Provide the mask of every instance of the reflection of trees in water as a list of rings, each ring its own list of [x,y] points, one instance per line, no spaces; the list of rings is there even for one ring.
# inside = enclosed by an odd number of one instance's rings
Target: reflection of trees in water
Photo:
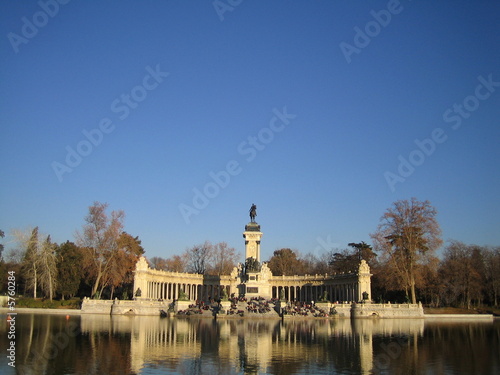
[[[451,373],[459,373],[482,374],[493,373],[492,368],[500,369],[500,322],[496,321],[496,325],[497,329],[493,331],[491,323],[478,322],[474,323],[450,323],[446,324],[440,323],[426,323],[423,338],[419,337],[419,347],[424,347],[426,350],[419,349],[419,355],[430,363],[437,363],[442,362],[442,358],[454,358],[448,365]],[[438,350],[430,350],[430,343],[446,342],[446,345],[441,345]]]
[[[79,318],[74,316],[67,320],[65,316],[53,315],[36,315],[18,315],[17,335],[18,339],[16,343],[17,357],[17,366],[20,372],[28,374],[32,373],[63,374],[79,373],[92,374],[119,373],[130,374],[130,333],[122,333],[114,336],[111,331],[95,331],[82,334],[79,329],[80,325]]]
[[[220,335],[220,331],[219,326],[215,320],[204,320],[200,322],[205,324],[198,324],[198,328],[197,331],[199,335],[201,346],[201,351],[202,355],[207,354],[217,356],[219,349]]]
[[[454,372],[477,373],[491,373],[500,366],[499,352],[500,324],[482,323],[449,324],[428,322],[421,320],[291,320],[248,320],[166,319],[138,317],[81,316],[67,320],[62,316],[34,315],[19,315],[16,327],[18,336],[16,357],[20,373],[84,374],[124,373],[128,374],[141,373],[145,367],[161,369],[184,374],[229,374],[236,373],[255,374],[259,373],[284,374],[309,373],[384,373],[396,374],[433,372],[442,373],[441,368],[447,368]],[[1,335],[0,344],[6,343],[7,335]]]
[[[273,361],[270,372],[276,374],[322,371],[329,373],[336,370],[345,370],[360,374],[359,357],[359,337],[353,335],[348,324],[350,320],[334,321],[321,320],[323,321],[299,320],[295,321],[291,320],[283,322],[283,327],[278,343],[282,343],[276,349],[278,355],[273,356]]]
[[[373,353],[375,369],[390,369],[390,374],[423,373],[444,373],[444,369],[449,373],[483,374],[494,373],[500,368],[499,348],[500,340],[500,325],[496,322],[496,328],[489,322],[463,322],[459,323],[427,322],[422,332],[414,332],[386,335],[373,335]]]
[[[89,374],[109,374],[116,373],[127,374],[131,372],[130,339],[130,333],[115,333],[107,331],[103,332],[94,332],[82,335],[77,352],[75,364],[78,372]]]

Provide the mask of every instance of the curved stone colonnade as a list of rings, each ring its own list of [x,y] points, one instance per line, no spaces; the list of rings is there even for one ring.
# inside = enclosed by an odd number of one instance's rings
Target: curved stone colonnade
[[[248,282],[248,278],[239,268],[235,268],[231,275],[217,276],[206,276],[198,274],[170,272],[151,269],[145,258],[141,257],[136,266],[134,281],[135,300],[161,300],[172,301],[180,299],[186,299],[192,301],[206,301],[232,295],[239,296],[260,296],[267,299],[284,299],[290,301],[310,302],[324,300],[332,302],[359,302],[371,295],[370,272],[368,265],[362,260],[356,273],[325,275],[286,276],[273,276],[268,269],[263,277],[256,276],[256,281]]]
[[[282,296],[289,301],[296,301],[305,302],[326,300],[327,301],[340,303],[353,302],[359,302],[363,300],[363,291],[370,295],[370,275],[362,275],[355,273],[350,274],[289,276],[278,276],[272,277],[269,281],[272,286],[272,298],[279,298]],[[364,280],[368,276],[368,281]]]
[[[141,257],[137,263],[134,278],[134,299],[139,300],[174,301],[178,300],[205,301],[231,296],[251,298],[277,299],[298,302],[324,301],[346,303],[365,301],[369,300],[371,296],[371,276],[369,267],[365,260],[361,260],[357,268],[353,272],[329,275],[281,276],[274,276],[265,261],[261,263],[260,255],[261,239],[263,234],[260,230],[260,225],[253,221],[246,225],[243,234],[245,241],[245,264],[240,263],[229,275],[217,276],[210,276],[188,273],[169,272],[151,269],[145,258]]]
[[[191,301],[202,300],[207,301],[213,298],[215,299],[222,298],[224,288],[227,296],[235,292],[237,280],[231,280],[230,275],[220,276],[206,276],[198,274],[188,273],[171,272],[152,269],[149,266],[145,258],[141,257],[137,263],[134,278],[134,296],[136,300],[163,300],[172,301],[180,299],[186,299]]]

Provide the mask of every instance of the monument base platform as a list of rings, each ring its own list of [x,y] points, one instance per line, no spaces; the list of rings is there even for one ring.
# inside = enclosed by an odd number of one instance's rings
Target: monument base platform
[[[350,318],[354,319],[367,318],[424,318],[423,308],[421,304],[374,304],[370,303],[348,304],[336,304],[328,302],[318,302],[315,306],[326,312],[329,318]],[[88,313],[95,314],[120,315],[159,316],[168,312],[171,305],[171,301],[137,300],[132,301],[114,300],[98,300],[84,299],[81,310],[82,314]],[[242,316],[259,318],[261,316],[280,316],[284,307],[286,306],[286,302],[277,301],[275,310],[266,314],[261,314],[248,312],[242,305],[238,308],[243,311]],[[193,301],[176,301],[174,308],[176,313],[181,310],[187,309],[189,305],[193,304]],[[227,316],[230,309],[230,302],[224,301],[221,305],[221,313],[219,317]],[[295,316],[286,316],[287,320]],[[234,314],[235,319],[240,314]]]

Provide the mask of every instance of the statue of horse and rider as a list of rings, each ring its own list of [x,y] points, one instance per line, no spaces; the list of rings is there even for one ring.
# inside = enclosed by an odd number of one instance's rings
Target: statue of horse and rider
[[[255,218],[257,215],[256,210],[257,208],[258,207],[254,204],[253,203],[249,211],[250,219],[252,223],[255,223]]]

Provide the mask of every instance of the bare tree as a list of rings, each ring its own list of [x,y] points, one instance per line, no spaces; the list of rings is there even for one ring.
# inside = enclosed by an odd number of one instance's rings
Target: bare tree
[[[479,303],[482,298],[482,289],[485,282],[481,250],[479,247],[472,245],[467,245],[461,242],[453,241],[446,247],[441,268],[441,273],[447,287],[448,297],[448,302],[452,304],[458,304],[469,309],[471,308],[472,301],[475,300]]]
[[[237,257],[236,250],[233,248],[228,246],[226,242],[221,242],[216,244],[212,248],[212,258],[211,256],[212,263],[209,268],[209,273],[215,275],[229,275],[237,263]]]
[[[52,302],[57,284],[57,277],[58,271],[57,267],[56,250],[55,244],[51,243],[50,234],[43,243],[39,247],[40,251],[38,255],[39,259],[38,261],[39,265],[39,281],[40,287],[46,296],[48,295],[49,298]]]
[[[18,248],[15,252],[21,258],[21,270],[25,283],[25,288],[33,292],[33,297],[37,298],[39,289],[52,300],[54,296],[57,282],[57,266],[55,250],[55,246],[50,240],[50,236],[47,236],[45,241],[39,240],[42,236],[39,232],[39,228],[35,227],[34,229],[25,231],[18,230],[14,230],[13,234],[18,244]]]
[[[102,290],[103,286],[109,281],[109,273],[113,264],[113,259],[117,254],[117,241],[122,231],[125,213],[121,210],[117,211],[112,211],[110,216],[105,212],[109,205],[106,203],[95,202],[89,209],[88,215],[85,218],[86,224],[83,225],[82,232],[76,232],[76,241],[78,246],[82,247],[85,255],[85,267],[89,276],[92,286],[92,298],[96,298],[98,290]]]
[[[167,270],[167,259],[160,257],[153,257],[149,259],[149,264],[151,268],[159,270]]]
[[[418,269],[416,281],[416,286],[425,300],[425,303],[434,307],[439,307],[442,302],[442,298],[445,287],[443,279],[439,273],[440,259],[434,256],[429,256],[424,264],[418,266]]]
[[[39,279],[40,259],[40,245],[39,241],[38,226],[29,231],[14,230],[13,233],[19,246],[18,252],[22,260],[22,265],[21,269],[25,280],[25,288],[29,290],[31,289],[33,293],[33,297],[37,298],[38,283]]]
[[[159,270],[174,272],[186,272],[186,269],[188,260],[188,256],[187,250],[184,254],[180,255],[173,255],[172,257],[168,258],[157,257],[153,257],[149,259],[150,267]]]
[[[166,259],[165,264],[165,269],[166,271],[177,272],[185,272],[186,270],[187,259],[185,254],[183,255],[174,255],[170,258]]]
[[[493,248],[487,248],[484,250],[484,254],[485,272],[487,284],[486,284],[488,293],[490,298],[490,302],[495,306],[498,306],[499,302],[498,300],[500,296],[500,247]]]
[[[384,257],[397,276],[398,280],[403,287],[407,296],[410,295],[412,303],[416,303],[416,293],[415,288],[417,267],[423,255],[433,252],[443,244],[440,237],[441,231],[436,218],[437,211],[431,205],[429,201],[420,202],[415,197],[410,200],[397,201],[382,217],[376,232],[371,235],[376,250],[381,251]]]
[[[186,250],[185,255],[187,262],[186,268],[188,272],[196,273],[201,274],[206,274],[209,266],[212,260],[213,252],[213,248],[212,244],[207,240],[204,244],[196,245],[191,248]]]

